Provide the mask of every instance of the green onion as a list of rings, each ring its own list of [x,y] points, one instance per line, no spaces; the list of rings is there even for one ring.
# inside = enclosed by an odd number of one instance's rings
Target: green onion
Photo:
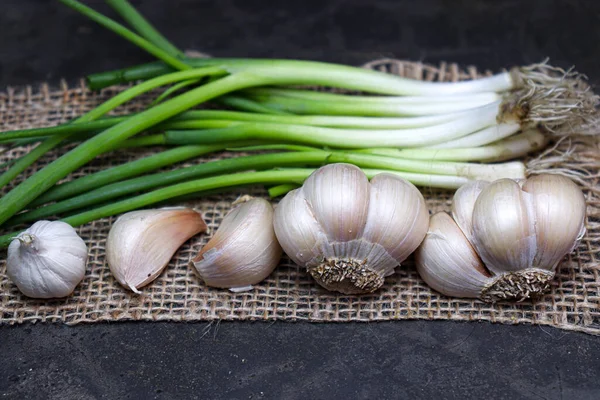
[[[186,63],[175,57],[168,52],[153,44],[147,40],[137,35],[121,25],[88,7],[75,0],[59,0],[64,4],[87,16],[87,17],[108,29],[127,39],[156,57],[162,60],[167,64],[177,69],[182,70],[190,69],[191,67]]]
[[[234,76],[229,76],[192,90],[138,114],[100,133],[54,161],[12,190],[0,199],[0,224],[22,209],[33,200],[69,173],[93,159],[98,155],[111,149],[124,140],[140,132],[188,109],[198,104],[227,92],[243,88],[253,84],[260,84],[254,75],[239,74]],[[195,70],[177,72],[176,74],[181,74]],[[207,69],[214,73],[214,68]]]
[[[364,96],[366,101],[362,101],[362,96],[352,96],[331,94],[331,100],[310,100],[303,97],[268,95],[253,95],[249,97],[264,107],[290,113],[301,114],[344,115],[382,117],[435,115],[460,112],[482,106],[499,101],[501,97],[494,93],[475,94],[481,99],[476,98],[471,101],[455,101],[456,96],[448,96],[448,100],[444,96],[432,97],[390,97],[384,96],[374,97]]]
[[[293,71],[301,71],[306,75],[310,74],[316,77],[315,81],[304,81],[296,84],[331,86],[352,90],[394,95],[429,96],[441,96],[463,94],[493,92],[502,92],[512,89],[514,85],[510,73],[503,73],[490,77],[470,81],[452,82],[426,82],[397,76],[376,71],[342,65],[311,61],[264,59],[203,58],[199,59],[186,59],[187,63],[194,67],[210,65],[218,65],[233,73],[240,72],[250,69],[258,71],[262,74],[271,72],[275,74],[285,73],[287,75]],[[134,80],[147,79],[170,72],[170,68],[165,63],[156,62],[114,71],[105,72],[88,76],[87,80],[91,87],[95,90],[111,85],[130,82]]]
[[[257,115],[290,115],[290,113],[270,107],[266,105],[259,103],[247,98],[236,96],[230,95],[226,95],[214,100],[219,103],[225,106],[239,110],[247,111],[253,113],[260,113]]]
[[[118,94],[76,120],[79,123],[92,121],[99,118],[113,109],[137,96],[155,88],[167,84],[178,81],[201,76],[212,75],[221,75],[225,72],[217,68],[209,68],[205,69],[197,69],[173,73],[166,75],[144,82]],[[63,133],[47,139],[26,155],[20,159],[7,171],[0,176],[0,188],[7,184],[42,156],[68,138],[73,133]]]
[[[226,149],[232,143],[221,143],[217,144],[204,146],[183,146],[171,149],[94,173],[82,177],[74,180],[57,185],[39,197],[31,203],[31,206],[36,206],[53,201],[57,201],[71,197],[81,193],[87,192],[105,185],[142,174],[199,156]]]
[[[496,116],[499,103],[492,104],[473,110],[471,118],[463,118],[432,126],[412,129],[392,130],[355,130],[296,125],[255,122],[239,123],[227,128],[184,131],[166,131],[167,143],[178,144],[205,144],[217,141],[256,140],[278,141],[284,143],[298,143],[316,146],[323,146],[345,148],[363,148],[367,142],[370,147],[414,147],[431,145],[462,137],[496,123]]]
[[[531,129],[507,139],[486,146],[467,148],[430,148],[396,149],[383,148],[375,149],[365,149],[357,150],[357,152],[382,155],[407,159],[455,161],[471,161],[494,162],[503,161],[522,157],[532,152],[540,150],[548,144],[548,138],[536,129]]]
[[[284,97],[321,102],[347,103],[362,104],[367,103],[373,105],[398,105],[417,104],[440,103],[468,103],[472,109],[481,106],[497,101],[502,100],[502,95],[494,92],[486,92],[463,95],[448,95],[442,96],[438,95],[426,96],[373,96],[333,93],[320,91],[287,88],[267,87],[262,88],[253,88],[241,91],[242,94],[251,97],[265,98],[270,99]]]

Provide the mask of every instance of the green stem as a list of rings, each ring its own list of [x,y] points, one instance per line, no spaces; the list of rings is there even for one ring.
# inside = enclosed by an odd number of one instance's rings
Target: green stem
[[[226,95],[214,100],[219,103],[228,107],[234,108],[234,109],[246,111],[260,115],[290,115],[290,113],[266,106],[262,104],[241,96]]]
[[[301,72],[306,75],[311,75],[312,79],[297,83],[297,85],[317,85],[335,87],[353,90],[392,95],[439,96],[488,92],[502,92],[514,88],[514,83],[508,72],[485,78],[470,81],[452,82],[428,82],[411,79],[376,71],[342,65],[311,61],[259,59],[198,58],[186,60],[188,64],[194,67],[210,65],[218,65],[232,72],[238,72],[250,69],[258,71],[263,75],[277,75],[281,73],[296,73]],[[158,62],[128,68],[123,70],[105,72],[88,76],[88,81],[91,87],[98,88],[109,86],[114,84],[128,82],[132,79],[146,79],[169,72],[169,67],[163,63]]]
[[[162,93],[151,103],[149,107],[155,106],[160,103],[167,98],[172,94],[184,88],[195,84],[201,81],[199,79],[192,79],[180,82],[167,89]]]
[[[272,198],[279,197],[284,195],[291,191],[300,187],[300,185],[296,184],[282,184],[280,185],[274,186],[268,189],[269,196]]]
[[[0,199],[0,224],[25,207],[33,200],[71,172],[90,161],[97,156],[115,147],[115,145],[132,136],[196,105],[223,94],[262,83],[254,74],[238,74],[234,76],[228,76],[178,96],[154,107],[144,111],[100,133],[54,161],[15,188]]]
[[[472,108],[477,107],[497,101],[502,99],[502,96],[494,92],[469,94],[465,95],[452,95],[442,96],[438,95],[428,96],[370,96],[334,93],[312,90],[264,87],[266,88],[254,88],[242,91],[241,93],[252,97],[266,98],[270,99],[283,97],[299,99],[318,102],[353,103],[366,103],[378,105],[394,104],[398,105],[432,103],[456,103],[454,102],[467,103]]]
[[[82,116],[75,120],[76,123],[90,122],[99,118],[120,105],[140,95],[157,87],[182,80],[209,75],[220,75],[224,74],[222,69],[209,67],[172,73],[144,82],[118,94]],[[71,136],[74,133],[70,132],[56,135],[45,140],[32,151],[10,167],[4,174],[0,175],[0,188],[4,186],[36,161],[42,156]]]
[[[439,102],[426,102],[398,103],[387,101],[384,96],[379,102],[341,101],[337,102],[331,101],[311,101],[301,98],[281,96],[254,96],[250,98],[265,107],[288,113],[305,115],[310,114],[345,116],[395,117],[441,115],[469,110],[489,103]]]
[[[6,225],[13,225],[36,220],[50,216],[64,213],[117,198],[192,179],[214,175],[218,175],[247,170],[261,170],[285,166],[319,166],[325,163],[329,154],[322,151],[307,153],[277,153],[247,156],[213,161],[171,171],[142,176],[137,178],[121,181],[95,189],[89,192],[18,215],[7,221]]]
[[[471,116],[433,126],[410,129],[388,130],[360,130],[340,129],[299,125],[252,122],[239,123],[227,128],[195,131],[166,131],[167,142],[174,144],[205,144],[223,140],[229,141],[244,140],[262,140],[286,143],[293,143],[342,148],[387,147],[417,147],[431,145],[458,138],[479,130],[495,123],[498,109],[497,103],[474,110]]]
[[[490,145],[470,148],[442,148],[438,149],[428,148],[400,149],[389,149],[385,148],[375,149],[362,149],[356,151],[363,153],[383,155],[390,157],[397,157],[405,159],[414,159],[436,161],[467,161],[496,162],[519,158],[524,156],[529,153],[540,150],[548,144],[548,138],[536,129],[532,129],[512,137]]]
[[[2,188],[33,164],[41,157],[49,151],[61,143],[66,138],[62,135],[57,136],[46,139],[28,153],[21,157],[5,172],[0,177],[0,188]]]
[[[153,135],[149,135],[132,138],[126,140],[119,144],[117,148],[133,148],[140,147],[161,146],[166,144],[165,134],[155,134]]]
[[[176,69],[182,70],[191,69],[189,65],[147,40],[128,29],[124,26],[86,6],[75,0],[59,0],[64,4],[79,12],[94,21],[143,49],[157,58],[163,61],[168,65]]]
[[[78,195],[108,184],[130,178],[187,160],[207,154],[223,150],[231,145],[230,143],[222,143],[218,144],[205,146],[183,146],[171,149],[155,154],[94,173],[86,175],[77,179],[57,185],[42,195],[30,204],[33,207],[50,202],[58,201]]]
[[[87,76],[86,80],[89,88],[94,91],[118,84],[122,84],[154,78],[174,70],[160,62],[153,62],[150,63],[127,68],[99,73]]]
[[[163,50],[175,57],[179,58],[183,58],[186,56],[169,41],[158,31],[126,0],[105,0],[109,5],[131,26],[143,37]]]
[[[403,118],[326,116],[314,115],[307,116],[291,115],[269,115],[246,112],[215,110],[191,110],[174,117],[156,127],[158,129],[206,129],[205,120],[239,121],[254,122],[265,122],[285,124],[317,126],[336,128],[361,129],[397,129],[416,128],[436,125],[458,119],[464,114],[458,113],[432,116]],[[126,116],[103,118],[95,121],[85,122],[74,121],[60,125],[51,127],[0,132],[0,140],[8,140],[35,138],[50,136],[66,133],[77,134],[102,130],[113,126],[136,114],[131,114]]]

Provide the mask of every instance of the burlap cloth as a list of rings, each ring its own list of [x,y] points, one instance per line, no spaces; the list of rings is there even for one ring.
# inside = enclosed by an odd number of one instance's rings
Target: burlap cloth
[[[536,300],[519,303],[506,302],[487,304],[479,301],[448,298],[430,290],[418,276],[410,259],[387,279],[384,287],[372,295],[348,296],[328,292],[321,288],[300,268],[284,258],[274,273],[251,291],[235,294],[228,291],[206,287],[187,266],[188,262],[209,237],[211,233],[193,238],[178,251],[170,265],[156,281],[144,288],[142,295],[137,295],[121,287],[113,278],[105,261],[104,246],[113,218],[97,221],[77,229],[89,246],[88,270],[84,279],[71,296],[62,300],[42,301],[30,299],[22,295],[6,276],[5,253],[0,268],[0,324],[15,324],[29,322],[62,322],[68,324],[87,322],[136,320],[161,321],[274,320],[326,322],[373,321],[412,319],[468,321],[487,321],[512,324],[523,323],[545,325],[600,335],[600,269],[598,265],[600,243],[598,172],[598,147],[582,141],[572,140],[563,142],[539,157],[528,161],[530,169],[558,168],[574,176],[584,187],[588,205],[587,234],[576,252],[562,262],[548,294]],[[36,87],[10,88],[0,94],[0,129],[5,130],[56,125],[80,115],[124,88],[107,88],[100,93],[89,92],[82,81],[77,87],[68,87],[63,81],[58,88],[52,89],[46,84]],[[480,75],[474,67],[462,72],[455,64],[442,64],[438,67],[394,60],[379,60],[366,66],[409,77],[433,81],[451,81],[476,78]],[[201,209],[212,233],[216,230],[231,204],[239,195],[250,192],[256,195],[267,195],[261,187],[197,199],[188,204]],[[153,150],[118,151],[101,157],[70,176],[75,177],[150,154]],[[448,210],[452,192],[422,187],[431,211]],[[154,93],[119,108],[116,113],[141,111],[156,94]],[[23,148],[0,155],[0,163],[23,153]],[[54,152],[24,175],[28,175],[58,155]],[[196,163],[228,156],[222,153],[192,161]]]

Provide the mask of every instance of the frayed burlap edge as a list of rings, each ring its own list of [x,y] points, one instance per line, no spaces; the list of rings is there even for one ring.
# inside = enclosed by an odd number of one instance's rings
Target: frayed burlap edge
[[[561,263],[549,293],[541,298],[527,302],[486,304],[480,301],[448,298],[430,290],[418,277],[410,260],[388,279],[380,292],[366,296],[347,296],[330,293],[317,286],[305,272],[285,258],[273,274],[251,291],[237,294],[204,286],[187,267],[188,262],[210,237],[210,233],[193,238],[180,249],[165,272],[138,296],[124,289],[113,279],[105,262],[104,246],[113,218],[102,219],[77,229],[90,248],[86,278],[67,299],[45,301],[33,300],[22,296],[6,276],[5,262],[0,263],[0,324],[15,324],[30,322],[60,322],[68,324],[87,322],[136,320],[161,321],[275,320],[324,322],[379,321],[410,319],[470,321],[486,321],[509,324],[523,323],[554,326],[562,329],[600,335],[600,280],[598,263],[600,234],[599,217],[598,169],[599,149],[594,139],[573,138],[561,142],[528,160],[530,174],[550,170],[568,175],[577,180],[584,190],[588,206],[587,234],[576,251]],[[105,89],[98,93],[90,92],[83,82],[72,88],[62,81],[58,89],[52,89],[45,83],[39,87],[11,88],[0,94],[0,130],[56,125],[80,115],[124,88],[118,87]],[[365,67],[426,81],[454,81],[478,78],[491,72],[479,73],[475,67],[461,69],[455,64],[442,63],[437,67],[423,64],[387,59],[370,62]],[[262,187],[201,198],[185,203],[202,211],[213,233],[235,198],[244,193],[266,196]],[[149,150],[130,150],[108,153],[71,175],[69,179],[150,154]],[[432,212],[449,209],[452,192],[421,187]],[[116,110],[116,114],[141,111],[152,99],[156,92],[144,96]],[[28,176],[56,157],[59,152],[54,152],[24,174]],[[0,163],[22,154],[27,148],[7,152],[0,157]],[[230,156],[226,153],[221,153],[179,165],[185,165]]]

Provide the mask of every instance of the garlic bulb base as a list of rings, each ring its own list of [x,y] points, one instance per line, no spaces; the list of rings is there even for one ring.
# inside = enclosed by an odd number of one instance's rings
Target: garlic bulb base
[[[550,283],[554,276],[555,272],[537,268],[528,268],[523,270],[504,273],[494,278],[481,292],[480,299],[487,302],[494,302],[504,300],[513,300],[522,301],[542,294],[549,289]]]
[[[373,292],[381,287],[384,282],[384,276],[379,272],[372,270],[366,263],[351,259],[326,259],[321,263],[308,269],[309,274],[323,287],[331,291],[337,291],[346,294],[364,294]]]

